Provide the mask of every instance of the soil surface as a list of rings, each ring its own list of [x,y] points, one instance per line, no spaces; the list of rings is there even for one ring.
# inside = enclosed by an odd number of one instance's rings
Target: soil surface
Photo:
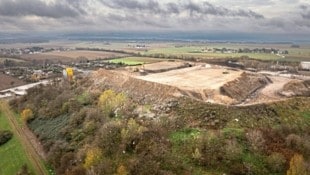
[[[19,86],[26,84],[25,82],[16,78],[6,75],[2,73],[0,73],[0,91],[6,89],[14,87]]]

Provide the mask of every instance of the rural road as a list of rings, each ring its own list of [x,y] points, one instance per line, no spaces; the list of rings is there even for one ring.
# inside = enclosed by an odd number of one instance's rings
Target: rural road
[[[34,171],[36,175],[46,175],[48,174],[45,167],[39,154],[31,143],[29,138],[28,138],[26,134],[25,129],[21,128],[17,121],[15,116],[13,112],[10,109],[9,105],[4,101],[0,101],[0,109],[6,117],[7,117],[15,136],[16,136],[19,141],[20,141],[24,148],[27,156],[28,158],[31,162],[34,168]]]
[[[38,82],[16,87],[4,90],[1,90],[0,93],[0,99],[2,98],[11,97],[13,93],[17,95],[25,95],[27,90],[33,87],[37,86],[41,84],[45,85],[51,82],[48,80],[44,80],[39,82]],[[1,95],[2,94],[4,95]]]

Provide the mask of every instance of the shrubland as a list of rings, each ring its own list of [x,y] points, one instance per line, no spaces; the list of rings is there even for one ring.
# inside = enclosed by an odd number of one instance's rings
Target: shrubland
[[[75,175],[92,174],[115,174],[119,175],[134,174],[271,174],[309,174],[310,152],[310,98],[294,98],[280,102],[240,107],[211,104],[184,98],[172,99],[169,103],[163,102],[159,104],[143,104],[125,92],[113,90],[102,84],[102,88],[92,89],[92,82],[84,79],[79,79],[71,83],[66,82],[36,87],[29,90],[27,95],[10,102],[11,106],[25,118],[27,125],[42,142],[50,164],[57,174]],[[155,114],[150,117],[139,114],[145,111]],[[168,104],[172,101],[174,105],[169,105],[169,110],[160,111]]]

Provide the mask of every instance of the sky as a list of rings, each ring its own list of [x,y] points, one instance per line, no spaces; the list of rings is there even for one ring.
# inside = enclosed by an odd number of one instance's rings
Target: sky
[[[195,31],[232,33],[236,32],[241,33],[264,33],[271,34],[275,33],[297,35],[302,34],[306,35],[310,33],[310,0],[0,0],[0,32],[34,32],[38,31],[53,32],[80,32],[103,31]]]

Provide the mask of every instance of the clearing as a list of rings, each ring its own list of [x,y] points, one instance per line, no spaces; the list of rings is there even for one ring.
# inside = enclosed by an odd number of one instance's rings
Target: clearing
[[[0,90],[8,89],[9,88],[19,86],[26,84],[24,81],[18,79],[11,76],[6,75],[2,73],[0,73]]]

